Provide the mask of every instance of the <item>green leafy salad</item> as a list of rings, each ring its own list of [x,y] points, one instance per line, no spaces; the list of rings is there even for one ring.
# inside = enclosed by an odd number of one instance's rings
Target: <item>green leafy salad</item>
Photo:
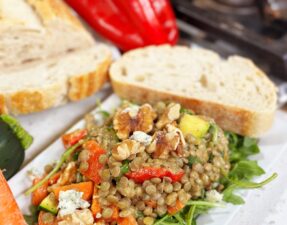
[[[252,180],[265,173],[258,163],[248,157],[259,153],[258,140],[223,131],[211,118],[196,114],[184,108],[179,103],[164,103],[136,105],[129,102],[125,102],[111,115],[105,111],[100,111],[105,119],[100,125],[93,117],[86,117],[86,126],[62,136],[63,144],[66,150],[56,164],[45,166],[45,172],[42,177],[35,178],[33,185],[25,194],[32,194],[32,204],[36,207],[35,216],[25,217],[34,223],[49,225],[59,224],[108,225],[195,225],[198,217],[214,207],[226,207],[228,202],[237,205],[245,203],[243,198],[236,193],[237,189],[248,189],[259,188],[276,178],[277,173],[262,182],[256,183]]]

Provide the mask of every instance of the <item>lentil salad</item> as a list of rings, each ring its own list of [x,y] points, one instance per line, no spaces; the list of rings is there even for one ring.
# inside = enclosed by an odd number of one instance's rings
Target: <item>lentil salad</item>
[[[195,224],[197,216],[212,207],[219,206],[222,199],[236,204],[233,190],[241,185],[234,186],[234,177],[228,176],[241,161],[234,159],[234,152],[238,150],[239,145],[244,145],[244,138],[231,133],[225,134],[221,128],[217,126],[213,120],[203,116],[199,116],[175,103],[168,104],[161,102],[154,105],[145,104],[140,106],[125,102],[114,113],[105,120],[104,124],[99,126],[90,115],[86,117],[86,128],[65,135],[61,138],[67,150],[58,164],[45,166],[46,174],[42,177],[34,180],[34,186],[29,191],[32,195],[32,204],[40,209],[37,221],[39,225],[44,224],[57,224],[61,225],[70,224],[142,224],[146,225],[159,224]],[[256,144],[253,139],[248,139],[253,149]],[[245,180],[240,182],[245,184],[245,188],[251,187]],[[274,176],[261,183],[258,187],[270,181]],[[262,171],[253,175],[262,175]],[[240,157],[246,159],[247,155]]]

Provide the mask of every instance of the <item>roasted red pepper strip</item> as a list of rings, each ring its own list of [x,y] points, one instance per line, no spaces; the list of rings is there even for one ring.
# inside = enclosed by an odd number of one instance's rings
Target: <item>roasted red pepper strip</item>
[[[99,184],[101,181],[100,172],[104,165],[99,162],[99,158],[101,155],[106,153],[106,151],[99,146],[96,141],[92,140],[89,140],[83,145],[84,149],[88,151],[89,153],[89,159],[87,160],[88,166],[88,168],[84,169],[80,169],[80,172],[85,176],[91,180],[95,182],[95,184]]]
[[[85,129],[81,129],[83,130],[77,130],[73,132],[66,134],[62,136],[62,141],[66,149],[67,148],[68,148],[72,146],[77,143],[82,139],[88,134],[88,131]]]
[[[164,168],[162,168],[145,167],[133,172],[129,172],[124,175],[127,177],[133,180],[138,183],[142,183],[146,180],[149,180],[153,178],[160,178],[167,177],[171,178],[172,182],[176,182],[181,180],[182,176],[184,175],[184,171],[181,171],[177,173],[173,173],[169,170]]]
[[[130,22],[128,18],[117,8],[112,0],[66,0],[67,3],[81,16],[94,28],[97,32],[110,40],[123,50],[127,50],[143,46],[147,44],[139,34]]]

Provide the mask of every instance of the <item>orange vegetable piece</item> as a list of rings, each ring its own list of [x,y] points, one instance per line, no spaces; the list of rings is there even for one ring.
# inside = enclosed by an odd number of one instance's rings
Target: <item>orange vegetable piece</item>
[[[118,223],[116,224],[121,225],[138,225],[138,224],[135,218],[131,215],[130,216],[122,218],[119,218],[118,221]]]
[[[117,221],[119,218],[119,211],[118,207],[113,205],[114,206],[109,207],[113,210],[113,212],[112,216],[108,219],[107,218],[106,222],[110,222]]]
[[[79,192],[83,192],[83,194],[82,198],[85,200],[90,200],[92,196],[93,192],[93,182],[89,181],[88,182],[84,182],[73,184],[62,186],[54,187],[53,190],[52,190],[56,197],[59,198],[60,191],[74,190]]]
[[[73,132],[66,134],[65,133],[62,137],[62,141],[64,145],[65,148],[68,148],[77,143],[82,139],[88,134],[88,131],[85,129],[79,129],[81,130],[77,130]]]
[[[0,221],[0,225],[26,225],[26,223],[18,206],[11,191],[1,170],[0,171]]]
[[[157,204],[155,200],[147,200],[149,201],[145,201],[145,204],[148,206],[152,208],[156,208]]]
[[[184,204],[178,200],[177,200],[175,205],[173,206],[168,207],[167,210],[170,215],[173,215],[180,211],[183,207],[184,209]]]
[[[58,223],[56,217],[50,213],[42,211],[40,211],[38,218],[38,225],[58,225]]]
[[[87,161],[89,166],[88,167],[86,170],[80,170],[80,171],[83,175],[87,177],[91,180],[95,182],[95,184],[99,184],[101,181],[101,179],[100,172],[104,165],[99,162],[99,158],[101,155],[106,153],[106,151],[99,146],[97,142],[93,140],[88,140],[83,146],[88,152],[89,150],[89,158]]]
[[[48,193],[47,189],[48,187],[48,182],[45,182],[44,184],[37,189],[32,193],[32,203],[34,206],[38,206],[45,197],[47,197]],[[33,185],[34,185],[41,181],[41,178],[35,178],[33,181]]]
[[[52,185],[56,183],[60,177],[62,173],[60,170],[59,172],[55,173],[49,180],[48,182],[50,184],[48,185]]]
[[[95,216],[99,213],[101,213],[101,207],[99,201],[98,194],[97,196],[98,192],[98,189],[96,185],[94,187],[93,199],[92,200],[91,210],[94,217],[95,218],[97,217]]]

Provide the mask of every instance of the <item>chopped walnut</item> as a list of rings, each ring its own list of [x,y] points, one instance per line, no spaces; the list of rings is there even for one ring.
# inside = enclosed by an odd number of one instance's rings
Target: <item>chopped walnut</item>
[[[88,209],[83,209],[81,210],[77,210],[73,213],[69,215],[63,216],[62,218],[58,218],[62,221],[58,222],[58,225],[80,225],[78,224],[85,225],[90,225],[94,223],[94,220],[92,212]]]
[[[180,136],[175,132],[174,132],[159,131],[154,134],[153,140],[151,144],[147,149],[148,154],[149,153],[153,153],[153,157],[156,158],[167,159],[169,155],[169,153],[176,150],[180,143]]]
[[[158,131],[154,134],[152,143],[149,146],[146,151],[149,153],[153,153],[153,156],[156,158],[167,159],[170,152],[174,152],[178,155],[182,155],[183,149],[186,145],[186,143],[182,133],[178,128],[170,124],[166,125],[166,129],[162,131]]]
[[[146,133],[150,132],[153,128],[153,122],[156,118],[156,114],[152,107],[148,104],[145,104],[140,107],[138,106],[133,106],[127,107],[118,111],[117,112],[115,116],[113,121],[114,129],[116,130],[118,138],[122,140],[127,139],[132,132],[137,131],[141,131]]]
[[[159,120],[156,125],[156,127],[160,129],[176,120],[180,117],[180,104],[174,103],[170,103],[165,110]]]
[[[56,185],[62,186],[68,184],[73,183],[76,179],[76,174],[77,170],[76,163],[74,162],[70,162],[64,170],[64,171],[61,175]]]
[[[131,140],[127,139],[120,143],[115,146],[112,150],[112,154],[113,158],[119,161],[121,161],[127,159],[132,155],[134,155],[138,153],[143,152],[145,147],[138,142],[134,140]]]

